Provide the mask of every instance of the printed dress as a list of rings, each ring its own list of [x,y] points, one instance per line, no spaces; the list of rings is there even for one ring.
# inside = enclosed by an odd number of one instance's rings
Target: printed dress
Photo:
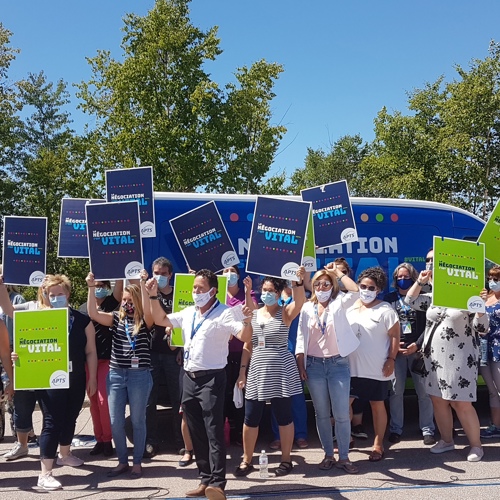
[[[461,401],[476,401],[476,396],[479,353],[479,334],[487,331],[489,322],[487,313],[479,318],[467,311],[456,309],[430,306],[431,294],[423,294],[416,297],[408,297],[407,300],[414,300],[411,305],[417,310],[426,311],[426,327],[423,348],[427,344],[431,332],[435,329],[431,344],[430,354],[424,357],[426,371],[425,378],[426,392],[432,396],[440,397],[446,400]]]
[[[246,386],[245,399],[256,400],[262,401],[274,398],[284,398],[299,394],[303,392],[302,386],[296,361],[294,356],[288,349],[288,339],[289,327],[282,322],[282,307],[277,312],[275,317],[265,322],[261,323],[262,318],[257,318],[257,311],[253,311],[252,322],[253,331],[252,338],[252,353]],[[259,337],[263,337],[265,342],[259,342]]]

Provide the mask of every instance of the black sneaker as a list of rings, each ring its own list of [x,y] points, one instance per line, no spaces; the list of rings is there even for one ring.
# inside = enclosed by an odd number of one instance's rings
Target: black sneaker
[[[103,442],[103,447],[102,454],[107,457],[109,457],[113,456],[115,452],[111,441],[107,442]]]
[[[436,440],[434,436],[432,435],[424,435],[423,437],[423,441],[424,445],[434,445],[436,442]]]
[[[396,444],[400,442],[401,440],[401,435],[396,433],[390,433],[388,440],[391,443]]]
[[[28,444],[38,444],[38,439],[37,435],[33,432],[31,432],[28,437]]]
[[[151,444],[147,443],[149,444],[146,444],[145,450],[143,454],[143,458],[147,459],[154,458],[152,457],[156,456],[157,452],[156,448]]]
[[[89,454],[93,456],[100,455],[104,450],[104,443],[102,442],[96,442],[95,446],[92,449],[89,453]]]
[[[361,439],[366,439],[369,437],[368,436],[364,429],[362,425],[358,425],[351,428],[351,435],[354,437]]]

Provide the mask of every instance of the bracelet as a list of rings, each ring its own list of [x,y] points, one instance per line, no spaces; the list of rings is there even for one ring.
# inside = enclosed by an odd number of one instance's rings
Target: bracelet
[[[244,326],[248,326],[252,323],[250,322],[246,321],[242,321],[242,323]]]
[[[395,362],[395,358],[389,357],[388,356],[386,360],[393,360],[391,361]]]
[[[304,284],[303,280],[301,283],[297,283],[296,285],[292,286],[292,288],[300,287],[304,285]]]
[[[159,295],[154,296],[148,295],[149,299],[152,300],[159,300],[160,296],[159,298]]]
[[[96,287],[96,285],[88,285],[88,288]]]
[[[245,366],[247,365],[241,365],[240,368],[240,370],[247,367]]]
[[[416,284],[421,287],[425,285],[425,283],[423,283],[418,280],[417,279]]]

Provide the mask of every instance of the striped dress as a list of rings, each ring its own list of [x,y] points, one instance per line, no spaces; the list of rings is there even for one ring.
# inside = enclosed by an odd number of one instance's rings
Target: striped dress
[[[252,353],[246,386],[245,399],[262,401],[274,398],[285,398],[302,393],[303,390],[295,358],[288,348],[288,341],[289,327],[282,322],[282,307],[277,312],[275,317],[264,323],[260,323],[261,319],[257,317],[257,311],[253,311],[252,322],[253,331],[252,340]],[[258,338],[263,335],[265,339],[265,347],[258,347]]]

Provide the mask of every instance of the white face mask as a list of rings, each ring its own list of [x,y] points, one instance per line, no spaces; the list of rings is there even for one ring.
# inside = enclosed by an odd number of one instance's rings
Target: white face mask
[[[330,298],[332,293],[332,289],[325,291],[319,290],[315,291],[315,294],[319,302],[322,303],[328,301]]]
[[[212,297],[211,292],[215,289],[211,288],[208,292],[204,293],[200,293],[198,294],[194,292],[192,292],[192,297],[195,304],[195,306],[199,307],[199,308],[203,307],[210,301]]]
[[[364,304],[368,304],[372,302],[376,299],[377,293],[377,291],[371,291],[367,289],[364,290],[360,289],[359,291],[360,295],[360,299]]]

